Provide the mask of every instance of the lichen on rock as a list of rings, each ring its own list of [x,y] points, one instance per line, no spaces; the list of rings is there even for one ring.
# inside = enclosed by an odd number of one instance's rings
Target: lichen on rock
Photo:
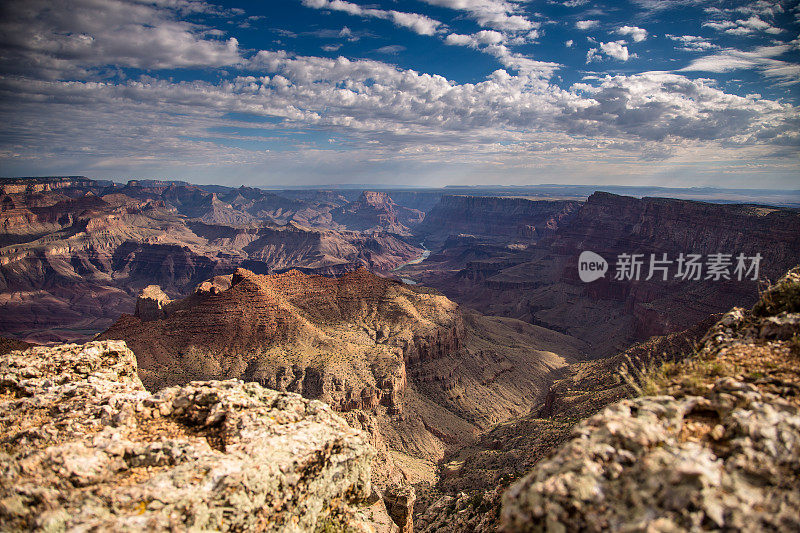
[[[352,506],[370,496],[370,464],[375,454],[360,431],[352,429],[324,403],[234,380],[195,382],[149,394],[137,377],[135,356],[120,340],[13,351],[0,359],[0,525],[5,529],[116,531],[145,530],[308,531],[334,517],[341,522],[354,514]]]
[[[795,476],[800,469],[800,417],[795,406],[771,395],[758,392],[757,387],[724,377],[707,397],[645,397],[619,402],[581,424],[573,434],[573,439],[506,493],[502,517],[506,531],[611,530],[645,531],[650,524],[658,531],[698,530],[728,528],[739,530],[799,530],[800,522],[796,511],[800,505]]]

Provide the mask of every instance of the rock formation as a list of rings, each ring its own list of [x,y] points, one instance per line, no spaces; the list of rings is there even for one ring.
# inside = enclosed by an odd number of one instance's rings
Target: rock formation
[[[180,296],[200,282],[218,274],[228,274],[241,265],[263,274],[298,267],[314,273],[339,274],[364,266],[381,273],[421,254],[421,249],[385,231],[369,233],[326,230],[325,214],[339,205],[317,201],[301,202],[256,189],[222,189],[217,193],[186,184],[163,182],[133,182],[121,187],[85,179],[56,180],[29,180],[24,184],[10,183],[2,185],[4,192],[0,197],[0,333],[34,341],[83,340],[106,328],[121,314],[132,312],[136,294],[149,284],[158,284],[168,297]],[[297,222],[294,217],[302,221],[317,221],[319,226],[312,228]]]
[[[509,488],[494,488],[495,478],[468,480],[471,490],[448,494],[429,504],[415,522],[420,531],[569,531],[637,530],[651,528],[666,531],[694,530],[787,531],[798,529],[796,477],[800,460],[800,269],[795,269],[765,292],[751,312],[736,307],[717,322],[688,356],[623,372],[617,382],[632,396],[602,410],[570,429],[576,418],[592,414],[607,395],[602,394],[613,380],[600,376],[598,394],[592,402],[572,400],[555,409],[566,409],[552,418],[562,426],[535,425],[534,416],[499,426],[482,438],[486,443],[496,441],[495,455],[505,455],[512,462],[524,458],[511,440],[523,441],[532,448],[526,454],[539,453],[532,470]],[[578,397],[590,391],[593,374],[567,371],[570,386],[556,385],[556,390]],[[641,361],[649,348],[642,345],[626,354],[629,364]],[[468,465],[443,464],[442,477],[464,469]],[[500,462],[487,451],[474,457],[485,465]],[[477,464],[471,464],[466,472],[478,473]],[[677,348],[683,342],[668,341]]]
[[[403,235],[410,235],[410,228],[420,223],[424,217],[424,213],[416,209],[398,206],[386,192],[363,191],[359,199],[331,211],[332,218],[334,222],[352,230],[367,231],[387,231]]]
[[[800,417],[797,404],[759,390],[757,386],[731,378],[722,378],[704,396],[666,396],[646,397],[620,402],[581,424],[574,432],[571,440],[506,493],[502,518],[504,531],[545,531],[558,523],[566,530],[604,531],[610,528],[626,530],[649,527],[664,531],[725,529],[741,531],[787,531],[800,529],[800,493],[795,485],[800,464]]]
[[[674,278],[678,267],[673,263],[667,281],[656,271],[654,279],[647,280],[650,254],[676,261],[680,254],[700,254],[704,263],[713,252],[762,256],[759,272],[760,279],[774,280],[800,261],[800,212],[794,209],[749,205],[715,204],[663,198],[633,198],[597,192],[536,245],[509,249],[504,237],[477,239],[451,239],[421,264],[405,269],[403,274],[422,284],[435,287],[455,301],[488,314],[510,316],[579,338],[590,344],[593,357],[613,355],[654,335],[663,335],[685,330],[714,313],[720,313],[738,305],[752,305],[758,297],[758,282],[750,279],[714,279],[684,280]],[[609,262],[609,271],[604,278],[584,284],[578,277],[578,256],[586,249],[598,253]],[[641,254],[647,259],[639,280],[615,280],[615,264],[619,254]],[[420,228],[437,218],[432,210]]]
[[[151,396],[138,380],[135,357],[122,341],[105,341],[13,352],[0,358],[0,523],[4,529],[128,531],[133,530],[311,531],[318,527],[359,527],[356,505],[370,496],[370,464],[374,453],[360,432],[352,429],[324,404],[234,380],[196,383],[164,389]]]
[[[704,333],[702,323],[685,332],[651,340],[614,357],[577,363],[552,372],[559,377],[530,415],[498,425],[471,445],[446,455],[440,466],[441,479],[433,496],[422,502],[414,523],[418,531],[523,531],[636,529],[655,524],[663,530],[722,529],[756,531],[793,530],[797,528],[795,476],[800,433],[800,273],[796,269],[762,294],[751,313],[738,308],[711,321],[713,326]]]
[[[656,337],[632,347],[625,352],[611,357],[588,361],[581,361],[555,369],[550,374],[551,383],[547,391],[538,398],[527,415],[499,424],[483,434],[470,445],[449,451],[441,461],[435,498],[421,502],[422,515],[417,518],[418,531],[495,531],[498,526],[502,494],[513,481],[523,476],[535,465],[568,439],[574,425],[612,403],[636,394],[636,380],[643,376],[642,369],[652,368],[666,361],[680,360],[692,352],[696,344],[720,316],[715,316],[686,331],[663,337]]]
[[[52,177],[24,178],[0,178],[0,194],[35,194],[45,192],[64,190],[67,191],[78,188],[88,189],[99,188],[104,188],[113,185],[111,181],[89,179],[82,176],[56,176]]]
[[[122,316],[93,343],[14,352],[0,359],[0,522],[11,529],[152,528],[319,530],[358,529],[363,519],[387,530],[470,531],[565,529],[742,529],[745,519],[755,529],[796,530],[799,430],[800,275],[796,272],[762,294],[752,313],[735,308],[702,337],[721,311],[757,301],[758,281],[610,280],[583,283],[577,276],[577,255],[588,248],[613,261],[618,254],[761,253],[761,277],[773,278],[800,259],[800,212],[791,209],[593,194],[586,203],[445,195],[420,223],[441,192],[269,191],[137,180],[122,186],[78,178],[0,181],[0,332],[29,339],[84,338]],[[422,251],[411,243],[423,239],[433,254],[399,271],[442,290],[404,284],[366,271],[386,274]],[[0,353],[28,347],[0,337]],[[373,506],[356,510],[352,504],[368,497]]]
[[[518,198],[455,196],[446,195],[428,212],[423,221],[415,230],[415,234],[426,242],[431,249],[437,248],[450,237],[462,234],[472,235],[483,241],[495,243],[533,242],[553,233],[556,229],[569,220],[580,206],[580,202],[568,201],[534,201]]]
[[[403,363],[439,358],[459,350],[464,328],[455,305],[446,298],[379,277],[361,270],[336,278],[306,275],[294,270],[279,275],[261,276],[240,268],[233,275],[226,290],[203,290],[205,285],[214,286],[213,280],[203,283],[186,300],[173,302],[165,299],[156,287],[149,287],[139,296],[138,315],[123,317],[100,338],[124,338],[137,355],[145,384],[153,389],[198,379],[237,377],[259,382],[272,388],[290,390],[323,400],[340,410],[369,408],[381,403],[398,412],[402,410],[399,393],[405,386]],[[203,350],[194,359],[189,353],[196,350]],[[199,361],[206,368],[192,366]],[[369,386],[354,388],[361,382]]]
[[[448,448],[471,441],[478,432],[499,422],[526,413],[547,384],[550,371],[581,357],[582,344],[564,336],[509,319],[500,319],[463,311],[440,293],[376,276],[362,269],[337,278],[309,275],[295,271],[265,276],[240,269],[231,277],[205,283],[184,299],[165,302],[154,288],[139,299],[144,315],[122,317],[98,338],[125,340],[137,356],[143,381],[152,390],[197,379],[237,378],[324,401],[370,435],[378,449],[400,451],[425,460],[438,460]],[[394,478],[390,467],[377,482],[387,482]]]
[[[0,337],[0,355],[8,353],[15,350],[23,350],[27,348],[32,346],[31,344],[13,339],[9,339],[4,337]]]
[[[164,308],[171,301],[168,296],[164,293],[158,285],[149,285],[142,290],[136,301],[135,315],[146,321],[161,319],[166,316],[166,312]]]
[[[414,504],[416,497],[414,488],[410,486],[393,485],[387,488],[384,494],[384,500],[388,514],[392,517],[394,521],[399,527],[401,533],[413,533],[414,529],[413,524],[413,514]]]

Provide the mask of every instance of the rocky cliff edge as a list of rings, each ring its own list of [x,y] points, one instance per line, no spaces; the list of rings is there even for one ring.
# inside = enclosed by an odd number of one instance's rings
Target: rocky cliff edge
[[[505,493],[501,519],[504,531],[734,531],[800,531],[800,492],[796,486],[800,470],[800,270],[796,269],[765,291],[752,311],[733,308],[708,332],[693,357],[643,373],[638,388],[646,395],[614,404],[575,427],[571,439]]]
[[[339,523],[360,530],[351,506],[370,496],[370,463],[375,454],[361,433],[352,429],[324,403],[234,380],[197,382],[148,394],[137,375],[136,358],[122,341],[107,341],[15,351],[0,358],[0,528],[57,531],[188,531],[197,530],[246,531],[311,531]]]

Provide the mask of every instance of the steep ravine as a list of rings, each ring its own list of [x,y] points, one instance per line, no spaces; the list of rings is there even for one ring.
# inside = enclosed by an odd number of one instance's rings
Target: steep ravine
[[[415,519],[419,531],[490,532],[643,530],[651,527],[658,531],[795,531],[800,525],[796,509],[800,504],[796,484],[800,453],[800,269],[795,269],[763,293],[751,311],[735,307],[708,330],[696,347],[677,338],[635,348],[620,357],[575,365],[551,389],[554,395],[525,418],[498,426],[482,438],[486,446],[469,449],[460,458],[441,467],[443,495],[423,498]],[[666,363],[647,363],[647,352],[675,350]],[[519,478],[518,462],[528,460],[531,470]]]

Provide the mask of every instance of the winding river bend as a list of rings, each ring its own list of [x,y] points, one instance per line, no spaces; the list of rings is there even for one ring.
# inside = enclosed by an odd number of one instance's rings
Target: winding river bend
[[[393,269],[393,272],[398,271],[405,267],[409,265],[419,264],[430,256],[431,251],[425,247],[424,243],[420,243],[420,245],[424,250],[421,256],[401,264]],[[404,283],[412,285],[418,284],[415,281],[408,278],[401,277],[400,280]]]

